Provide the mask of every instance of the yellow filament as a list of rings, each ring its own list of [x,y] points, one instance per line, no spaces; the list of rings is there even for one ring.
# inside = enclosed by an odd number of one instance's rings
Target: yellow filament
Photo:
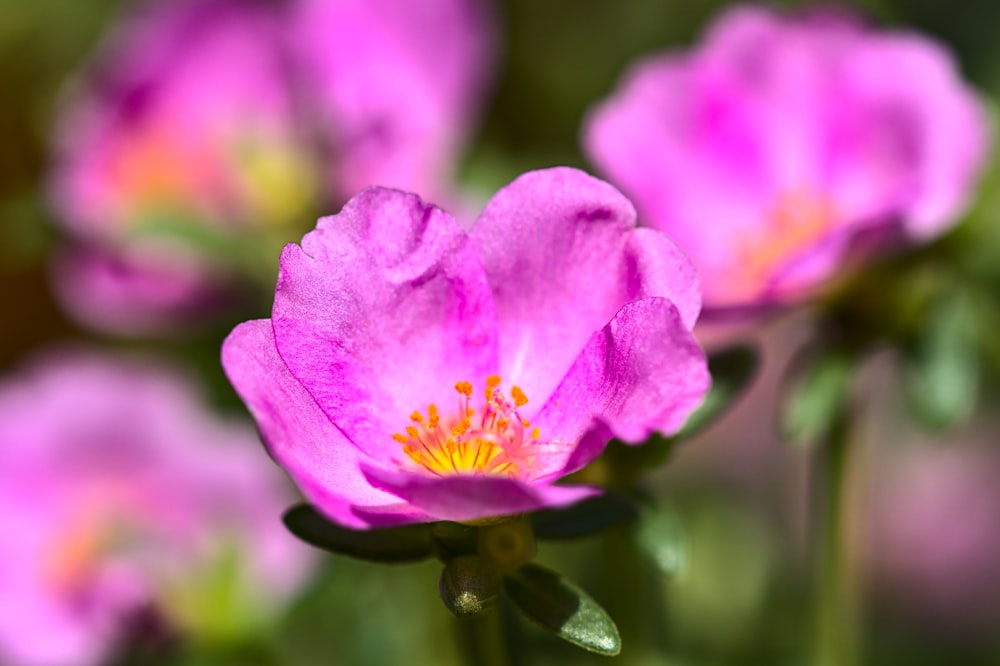
[[[441,415],[436,405],[428,404],[426,416],[417,409],[409,417],[413,424],[405,427],[405,434],[394,434],[392,439],[403,445],[402,452],[415,463],[433,474],[440,476],[457,473],[472,473],[515,477],[519,474],[521,465],[530,465],[535,456],[533,440],[539,440],[540,433],[537,427],[528,435],[529,422],[520,418],[515,409],[527,404],[528,400],[522,389],[515,386],[510,390],[511,400],[507,399],[500,390],[501,378],[493,374],[485,380],[486,401],[480,412],[481,418],[474,418],[477,411],[470,404],[475,389],[468,381],[457,382],[454,387],[460,397],[454,416],[445,420],[443,430]]]

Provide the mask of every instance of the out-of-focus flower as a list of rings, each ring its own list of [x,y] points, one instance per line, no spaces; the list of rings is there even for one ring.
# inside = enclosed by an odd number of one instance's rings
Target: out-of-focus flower
[[[526,174],[495,194],[468,235],[448,214],[410,194],[381,188],[367,189],[282,254],[272,318],[238,325],[223,346],[223,365],[254,415],[273,456],[289,471],[309,499],[332,519],[355,528],[438,519],[467,521],[571,503],[593,493],[594,489],[552,484],[597,457],[612,435],[636,443],[655,431],[674,432],[701,399],[709,383],[705,359],[690,332],[701,305],[694,269],[672,243],[658,231],[634,228],[635,209],[616,189],[577,170],[558,168]]]
[[[929,622],[935,627],[959,634],[985,631],[987,636],[993,632],[1000,617],[1000,602],[996,594],[1000,580],[1000,521],[996,518],[1000,501],[1000,458],[995,451],[995,427],[985,427],[976,442],[976,436],[944,448],[938,444],[916,443],[886,452],[868,498],[870,520],[864,553],[875,586],[913,618]]]
[[[295,17],[292,37],[302,60],[303,76],[309,86],[327,143],[331,188],[342,202],[371,184],[420,192],[437,202],[448,203],[455,197],[451,183],[458,154],[483,101],[493,62],[492,19],[484,0],[375,0],[300,0]]]
[[[212,416],[197,401],[191,385],[177,374],[137,361],[76,353],[54,356],[0,383],[0,594],[0,662],[13,665],[84,665],[104,661],[138,615],[155,614],[170,626],[219,636],[245,630],[273,614],[309,571],[309,555],[284,530],[277,515],[293,500],[276,470],[260,457],[251,427]]]
[[[642,221],[668,232],[695,263],[702,280],[706,311],[787,302],[835,273],[854,242],[901,234],[920,242],[943,232],[959,217],[967,204],[989,149],[987,116],[974,93],[964,84],[948,52],[941,46],[915,33],[871,30],[845,15],[819,13],[788,17],[765,8],[745,6],[729,10],[714,23],[697,49],[655,56],[636,65],[615,94],[592,113],[585,127],[585,145],[594,162],[635,201]]]
[[[165,0],[145,3],[118,30],[68,100],[59,123],[52,188],[54,206],[76,245],[57,269],[57,284],[68,309],[90,326],[125,333],[155,333],[167,319],[182,322],[217,306],[218,296],[239,283],[262,256],[303,233],[295,223],[370,184],[425,188],[440,197],[449,197],[452,162],[470,127],[475,104],[485,83],[491,49],[489,22],[479,0],[435,0],[416,8],[404,0],[265,3],[245,0]]]

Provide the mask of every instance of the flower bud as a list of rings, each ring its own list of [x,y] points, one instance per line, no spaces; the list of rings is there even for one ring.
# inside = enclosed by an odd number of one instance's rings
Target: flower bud
[[[499,572],[481,558],[473,555],[463,555],[450,560],[443,569],[439,582],[439,593],[446,607],[457,617],[468,617],[480,614],[496,603],[499,598],[501,580]]]
[[[479,534],[479,553],[497,567],[501,572],[508,573],[513,572],[531,560],[537,551],[534,534],[531,526],[526,518],[517,519],[487,526],[481,528]]]

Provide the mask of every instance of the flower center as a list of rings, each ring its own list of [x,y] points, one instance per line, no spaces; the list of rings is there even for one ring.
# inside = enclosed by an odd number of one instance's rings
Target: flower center
[[[783,264],[815,243],[828,232],[836,217],[836,211],[829,197],[811,188],[801,187],[783,192],[778,196],[761,229],[737,239],[735,245],[735,267],[736,279],[730,280],[729,294],[736,300],[755,296],[765,289]]]
[[[438,476],[443,476],[457,473],[517,477],[530,475],[540,435],[539,429],[520,417],[516,410],[529,402],[524,393],[518,386],[511,386],[509,400],[500,389],[501,378],[494,375],[487,378],[484,393],[484,403],[478,412],[472,407],[473,385],[466,381],[457,383],[458,403],[455,415],[443,421],[436,405],[429,404],[426,416],[417,410],[409,417],[413,423],[405,428],[405,434],[395,433],[392,437],[402,445],[403,452],[420,468]]]
[[[217,217],[243,216],[261,227],[279,229],[295,222],[307,207],[314,194],[309,165],[304,154],[290,142],[251,127],[244,128],[229,135],[203,137],[201,141],[184,140],[174,129],[155,126],[134,131],[111,157],[108,174],[115,190],[126,195],[120,213],[122,219],[131,220],[152,215],[208,216],[213,223]]]
[[[70,594],[84,590],[93,579],[103,560],[116,546],[122,527],[115,518],[115,491],[102,485],[89,490],[75,499],[74,505],[60,522],[60,527],[44,551],[40,563],[43,580],[54,590],[60,593]]]

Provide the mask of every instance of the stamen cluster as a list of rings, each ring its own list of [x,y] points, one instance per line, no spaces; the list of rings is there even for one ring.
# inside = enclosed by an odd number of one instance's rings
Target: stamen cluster
[[[501,377],[493,374],[486,379],[483,406],[477,419],[477,410],[472,406],[473,386],[468,380],[455,384],[458,400],[455,416],[442,422],[438,406],[429,403],[426,416],[417,410],[409,417],[413,424],[405,427],[405,434],[399,433],[392,435],[409,459],[422,468],[438,476],[460,473],[484,474],[500,476],[521,477],[529,474],[536,442],[541,438],[538,427],[531,429],[529,421],[520,417],[516,410],[527,404],[528,398],[518,386],[511,386],[509,400],[500,389]]]

